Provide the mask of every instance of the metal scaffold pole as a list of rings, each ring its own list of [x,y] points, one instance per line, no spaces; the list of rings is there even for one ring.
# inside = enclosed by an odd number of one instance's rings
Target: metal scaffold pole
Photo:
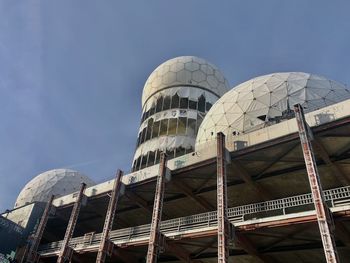
[[[225,135],[221,132],[217,134],[217,210],[218,232],[218,263],[227,263],[229,256],[229,243],[230,227],[228,218],[227,213],[227,187],[226,168],[226,164],[225,153],[226,155],[225,146]]]
[[[60,251],[58,256],[57,263],[64,263],[68,260],[69,262],[72,256],[73,250],[73,249],[69,247],[69,242],[73,235],[79,214],[82,202],[82,200],[84,196],[84,191],[86,187],[86,183],[82,183],[82,184],[75,203],[74,204],[69,221],[67,227]]]
[[[102,234],[100,244],[97,255],[96,262],[97,263],[104,263],[107,255],[111,256],[113,248],[114,244],[110,241],[109,236],[112,229],[113,224],[119,196],[122,183],[121,180],[123,173],[121,170],[118,170],[114,182],[108,207],[105,220]]]
[[[161,240],[160,225],[162,213],[163,204],[163,200],[165,189],[166,164],[167,158],[165,153],[161,153],[160,160],[159,168],[159,172],[157,180],[155,195],[153,210],[149,241],[148,248],[146,263],[156,263],[158,256],[160,248]]]
[[[41,218],[37,229],[34,235],[28,251],[24,257],[26,263],[34,263],[39,262],[40,255],[37,252],[41,240],[48,220],[51,209],[54,196],[52,195],[46,205],[43,214]]]
[[[339,262],[334,236],[334,225],[331,213],[325,201],[323,193],[320,179],[317,167],[315,160],[313,149],[311,144],[312,134],[311,130],[306,122],[302,106],[298,104],[294,106],[294,108],[303,154],[305,162],[312,195],[317,217],[319,228],[324,250],[325,255],[327,263],[335,263]]]

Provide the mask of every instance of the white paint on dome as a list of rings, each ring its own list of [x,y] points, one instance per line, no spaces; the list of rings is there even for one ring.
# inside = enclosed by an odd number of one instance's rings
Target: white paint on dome
[[[169,60],[160,65],[151,73],[144,86],[142,98],[142,105],[145,105],[147,99],[157,92],[164,89],[174,86],[194,86],[201,87],[210,91],[219,97],[228,91],[228,83],[221,71],[214,65],[201,58],[193,56],[181,56]]]
[[[201,145],[216,138],[217,132],[222,132],[227,135],[233,135],[248,132],[294,117],[293,106],[296,104],[301,104],[307,113],[336,103],[350,98],[350,92],[345,85],[339,83],[321,76],[306,73],[296,72],[288,72],[286,73],[276,73],[257,77],[247,81],[237,86],[228,92],[217,101],[206,115],[199,129],[196,141],[196,148]]]
[[[55,197],[62,196],[75,192],[79,190],[83,181],[88,187],[96,184],[92,180],[84,175],[76,171],[68,169],[55,169],[40,174],[27,183],[20,193],[17,199],[15,204],[15,208],[37,201],[40,202],[44,202],[48,201],[51,195],[55,195]]]

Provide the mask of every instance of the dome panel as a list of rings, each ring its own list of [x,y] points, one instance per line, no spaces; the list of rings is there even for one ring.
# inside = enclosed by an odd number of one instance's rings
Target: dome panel
[[[304,107],[306,112],[313,111],[350,98],[350,90],[344,85],[321,76],[300,72],[286,72],[284,73],[276,73],[258,77],[245,82],[237,86],[228,92],[213,105],[199,128],[196,144],[196,148],[201,144],[210,140],[215,139],[217,132],[223,132],[227,135],[230,134],[245,133],[294,117],[293,106],[298,103]],[[224,117],[220,117],[222,113]],[[225,122],[221,119],[225,118]]]
[[[30,203],[37,201],[38,202],[44,202],[48,201],[51,195],[55,195],[55,197],[66,195],[78,191],[82,182],[86,183],[88,187],[95,184],[91,179],[84,175],[76,171],[67,169],[54,169],[40,174],[27,183],[18,196],[15,204],[15,208]]]
[[[227,81],[219,69],[215,66],[201,58],[190,56],[183,56],[168,60],[156,68],[151,74],[147,80],[143,90],[142,101],[143,106],[152,95],[161,90],[174,86],[180,86],[195,85],[210,91],[218,97],[220,97],[229,90]]]

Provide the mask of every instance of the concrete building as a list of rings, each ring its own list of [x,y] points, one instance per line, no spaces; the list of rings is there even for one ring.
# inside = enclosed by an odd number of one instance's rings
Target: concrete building
[[[154,79],[168,74],[173,65],[177,69],[179,61],[194,70],[194,62],[200,65],[210,65],[203,60],[191,57],[180,57],[169,61],[160,66],[146,83],[143,95],[143,114],[132,172],[123,175],[119,172],[116,178],[103,183],[86,187],[82,185],[80,191],[55,198],[45,211],[28,246],[18,246],[17,257],[20,261],[29,251],[43,262],[131,262],[284,262],[350,262],[350,93],[346,86],[318,75],[296,72],[272,74],[255,78],[239,85],[225,93],[227,82],[221,76],[222,90],[214,91],[203,84],[174,79],[174,85],[163,84],[151,85]],[[167,132],[153,137],[149,137],[150,119],[171,110],[163,104],[167,95],[172,100],[175,95],[179,97],[179,108],[173,107],[176,111],[181,110],[181,98],[185,99],[189,115],[191,100],[198,99],[196,109],[192,108],[196,121],[202,113],[204,118],[199,127],[193,131],[188,124],[190,114],[182,128],[169,134],[170,117],[167,122]],[[162,137],[186,138],[174,146],[158,141]],[[203,92],[212,106],[199,111],[199,99]],[[160,151],[168,153],[170,158],[166,160]],[[15,209],[23,210],[36,202]],[[158,113],[157,108],[159,97],[162,102]],[[181,115],[175,117],[178,128]],[[146,144],[154,139],[153,147]],[[187,129],[192,132],[188,138]],[[169,67],[163,71],[164,64]]]

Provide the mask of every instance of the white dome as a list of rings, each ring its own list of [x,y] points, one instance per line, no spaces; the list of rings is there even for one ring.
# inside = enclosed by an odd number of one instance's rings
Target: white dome
[[[79,173],[79,172],[67,169],[55,169],[40,174],[27,183],[20,193],[17,199],[15,204],[15,208],[36,201],[40,202],[44,202],[48,201],[52,194],[56,197],[66,195],[75,192],[79,190],[83,181],[88,187],[96,184],[90,179],[86,176]]]
[[[142,101],[142,105],[144,105],[148,98],[157,92],[164,89],[179,86],[198,86],[208,90],[215,94],[216,96],[221,97],[228,89],[228,82],[217,67],[203,59],[192,56],[181,56],[168,60],[156,68],[151,74],[147,80],[143,90]]]
[[[294,117],[293,106],[300,103],[304,108],[306,113],[350,98],[350,92],[344,85],[320,76],[312,74],[296,72],[290,72],[288,73],[276,73],[254,78],[239,85],[228,92],[217,101],[206,115],[199,129],[196,141],[196,147],[200,144],[204,143],[215,138],[218,132],[222,132],[227,135],[232,135],[247,132]]]

